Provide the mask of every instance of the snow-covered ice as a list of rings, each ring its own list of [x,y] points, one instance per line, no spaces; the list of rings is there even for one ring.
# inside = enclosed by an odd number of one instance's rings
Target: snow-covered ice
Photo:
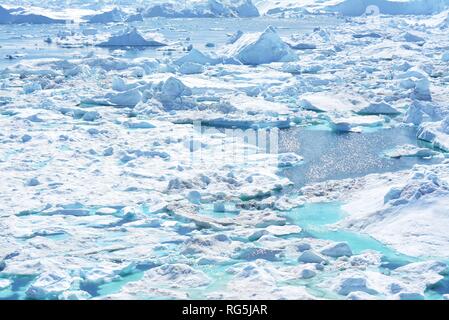
[[[403,0],[277,0],[235,0],[165,1],[138,6],[131,1],[114,1],[114,6],[71,3],[24,1],[19,9],[12,0],[5,0],[0,7],[0,157],[0,299],[54,299],[73,300],[96,299],[447,299],[449,176],[449,104],[448,27],[449,1]]]

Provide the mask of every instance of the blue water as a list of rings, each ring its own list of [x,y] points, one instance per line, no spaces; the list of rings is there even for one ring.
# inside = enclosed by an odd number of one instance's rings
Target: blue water
[[[427,144],[421,142],[416,139],[416,129],[412,127],[396,128],[384,128],[366,131],[362,133],[337,133],[320,126],[300,127],[280,131],[279,140],[279,152],[294,152],[302,156],[304,160],[301,165],[284,169],[282,174],[290,179],[298,188],[307,184],[329,180],[334,180],[359,177],[374,173],[394,172],[411,168],[417,164],[433,164],[441,161],[437,159],[429,160],[403,157],[398,159],[392,159],[384,156],[384,152],[401,145],[408,144],[427,147]]]

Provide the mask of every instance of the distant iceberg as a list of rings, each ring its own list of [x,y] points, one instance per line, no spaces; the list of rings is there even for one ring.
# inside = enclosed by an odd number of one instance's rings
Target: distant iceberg
[[[148,8],[143,16],[150,17],[185,18],[201,18],[224,17],[257,17],[260,15],[258,10],[251,0],[207,0],[209,1],[192,3],[188,8],[177,4],[169,3],[156,4]]]
[[[166,44],[162,42],[153,39],[147,40],[138,32],[136,28],[126,30],[123,34],[111,36],[107,41],[97,44],[97,46],[103,47],[126,46],[143,46],[154,47],[165,46]]]
[[[122,22],[125,18],[125,14],[120,10],[116,8],[113,9],[113,10],[94,15],[84,17],[85,20],[86,18],[88,23],[103,23]]]

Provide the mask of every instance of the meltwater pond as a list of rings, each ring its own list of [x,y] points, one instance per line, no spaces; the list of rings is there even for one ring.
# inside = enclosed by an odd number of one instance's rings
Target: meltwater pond
[[[438,159],[422,159],[414,157],[405,157],[394,159],[386,157],[385,152],[405,144],[426,147],[426,143],[416,140],[416,129],[412,127],[401,127],[370,130],[362,133],[337,133],[324,126],[314,126],[305,128],[301,127],[280,131],[279,140],[279,152],[294,152],[303,157],[304,161],[300,165],[287,168],[281,173],[289,178],[296,186],[300,187],[310,183],[358,177],[370,174],[392,172],[411,168],[416,164],[432,164],[438,162]]]

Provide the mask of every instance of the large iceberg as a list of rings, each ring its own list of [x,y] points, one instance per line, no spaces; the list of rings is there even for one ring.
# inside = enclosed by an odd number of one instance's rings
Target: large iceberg
[[[226,56],[234,57],[245,65],[253,65],[266,64],[274,62],[287,62],[296,60],[297,56],[293,51],[280,37],[272,26],[269,26],[263,33],[250,33],[242,35],[239,39],[228,47],[226,51]]]

